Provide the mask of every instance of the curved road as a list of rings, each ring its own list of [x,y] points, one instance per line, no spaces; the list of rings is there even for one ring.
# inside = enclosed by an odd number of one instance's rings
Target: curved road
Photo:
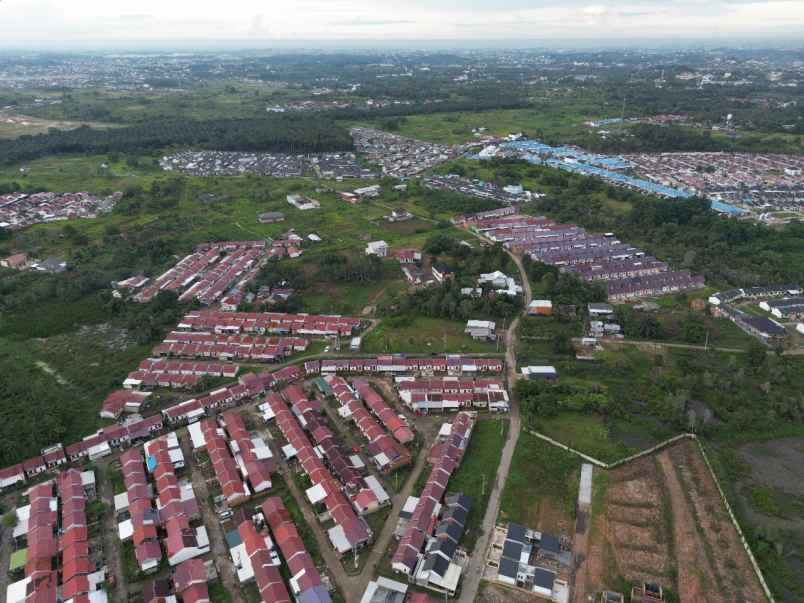
[[[516,355],[518,326],[521,318],[527,311],[527,307],[532,299],[531,287],[521,259],[511,252],[506,250],[518,267],[523,286],[524,308],[522,314],[513,320],[506,333],[506,359],[508,370],[509,388],[511,395],[510,427],[507,440],[502,451],[500,463],[481,527],[481,535],[476,544],[474,552],[463,574],[463,582],[459,599],[459,603],[473,603],[477,595],[483,574],[487,550],[494,532],[499,511],[501,495],[509,472],[513,455],[521,431],[521,419],[519,406],[513,395],[513,386],[518,378]]]

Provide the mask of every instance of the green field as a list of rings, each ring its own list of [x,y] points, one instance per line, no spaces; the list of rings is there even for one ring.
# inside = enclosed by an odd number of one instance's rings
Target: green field
[[[462,492],[472,498],[472,506],[462,540],[462,546],[471,552],[480,534],[480,526],[486,511],[489,496],[496,478],[497,468],[500,462],[502,450],[506,440],[509,424],[508,419],[477,421],[472,432],[470,444],[459,468],[450,478],[448,487],[450,492]]]
[[[456,353],[492,353],[498,351],[495,343],[476,341],[464,333],[465,324],[436,318],[417,317],[411,320],[404,317],[400,319],[387,319],[363,339],[363,350],[369,353],[443,353],[447,352]]]
[[[510,471],[502,495],[499,521],[513,521],[534,529],[569,534],[574,520],[581,464],[580,458],[547,443],[523,431],[520,435],[514,454]]]
[[[398,134],[422,140],[448,144],[458,144],[479,139],[472,133],[475,128],[486,128],[482,135],[503,136],[512,133],[523,132],[534,137],[544,139],[566,139],[578,135],[587,129],[583,122],[593,118],[597,109],[593,103],[576,102],[565,105],[558,103],[526,109],[509,109],[472,112],[440,113],[408,116],[400,119]]]

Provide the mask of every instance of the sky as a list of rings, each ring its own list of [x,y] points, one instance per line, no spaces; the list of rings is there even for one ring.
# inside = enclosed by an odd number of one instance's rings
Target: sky
[[[710,40],[727,39],[804,39],[804,0],[362,0],[82,0],[0,0],[0,46],[50,49],[55,46],[133,46],[158,42],[184,45],[216,40],[247,46],[296,43],[302,46],[305,41],[326,40],[385,43],[396,40],[487,41],[524,40],[603,40],[654,39],[658,41],[680,39]]]

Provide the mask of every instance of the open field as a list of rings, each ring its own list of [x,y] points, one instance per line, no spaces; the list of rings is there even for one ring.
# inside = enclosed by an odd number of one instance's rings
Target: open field
[[[468,551],[472,551],[480,534],[480,526],[486,511],[489,497],[494,485],[503,447],[505,443],[510,422],[507,418],[483,420],[476,422],[466,454],[459,468],[449,479],[449,491],[462,492],[471,497],[472,503],[461,545]]]
[[[194,119],[211,119],[223,117],[252,117],[264,114],[267,105],[295,98],[298,93],[269,82],[240,81],[213,81],[189,89],[167,88],[153,88],[146,91],[97,89],[93,90],[73,90],[65,95],[59,93],[37,92],[38,97],[62,102],[39,104],[28,112],[43,119],[78,121],[89,120],[116,123],[133,123],[180,115]]]
[[[511,109],[476,112],[464,112],[418,115],[412,115],[400,119],[398,134],[427,141],[449,144],[457,144],[475,140],[472,129],[487,128],[483,135],[501,136],[517,132],[523,132],[536,138],[565,139],[582,133],[586,128],[583,124],[597,110],[592,103],[578,102],[567,107],[556,104],[552,106],[538,105],[528,109]]]
[[[50,443],[60,441],[66,444],[79,440],[102,424],[98,414],[102,401],[109,392],[119,387],[122,380],[147,354],[151,347],[136,345],[125,332],[107,325],[100,325],[50,337],[23,341],[0,338],[0,361],[8,372],[0,379],[4,401],[0,414],[3,424],[3,436],[0,448],[0,467],[37,454],[41,448],[36,445],[42,442]]]
[[[508,478],[501,499],[499,522],[514,521],[536,529],[541,529],[556,534],[571,534],[574,528],[575,512],[581,463],[579,458],[523,431],[518,440]]]
[[[590,539],[590,551],[585,584],[578,586],[590,594],[604,587],[623,590],[642,580],[660,583],[681,601],[764,601],[765,597],[719,496],[696,443],[686,440],[658,453],[612,470],[608,475],[603,501],[604,512],[595,514]]]
[[[627,593],[633,584],[644,580],[661,583],[669,592],[671,601],[764,601],[763,594],[696,444],[686,440],[665,450],[609,471],[595,469],[592,522],[589,534],[589,551],[582,584],[578,584],[577,600],[581,601],[605,588]],[[556,533],[573,534],[580,459],[523,432],[518,444],[508,482],[504,490],[499,522],[513,520],[536,529]]]
[[[10,139],[26,135],[34,135],[43,133],[47,133],[49,129],[54,128],[64,130],[74,129],[83,126],[89,126],[98,129],[113,127],[109,124],[96,122],[69,121],[48,119],[44,119],[27,115],[22,115],[6,111],[0,111],[0,139]]]
[[[604,462],[612,462],[639,451],[627,445],[613,436],[612,431],[604,419],[596,415],[568,412],[555,417],[538,419],[534,427],[538,431],[577,450],[582,451]]]
[[[455,352],[492,353],[497,351],[496,344],[488,342],[476,341],[464,333],[465,323],[432,318],[417,317],[413,319],[387,319],[363,340],[363,350],[369,353],[396,353],[405,352],[434,353]]]
[[[785,428],[769,432],[746,432],[732,438],[713,441],[708,446],[708,451],[722,484],[737,515],[773,592],[779,601],[799,601],[804,595],[804,531],[800,519],[804,510],[804,495],[802,491],[804,459],[804,429],[794,423]]]

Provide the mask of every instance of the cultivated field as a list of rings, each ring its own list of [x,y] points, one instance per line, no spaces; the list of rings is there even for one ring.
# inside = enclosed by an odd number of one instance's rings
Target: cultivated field
[[[676,593],[679,601],[704,602],[764,601],[765,597],[696,444],[690,441],[684,441],[656,454],[615,469],[607,477],[605,491],[596,502],[585,583],[577,585],[576,602],[585,600],[584,593],[592,594],[603,587],[624,590],[631,584],[643,581],[657,582]]]

